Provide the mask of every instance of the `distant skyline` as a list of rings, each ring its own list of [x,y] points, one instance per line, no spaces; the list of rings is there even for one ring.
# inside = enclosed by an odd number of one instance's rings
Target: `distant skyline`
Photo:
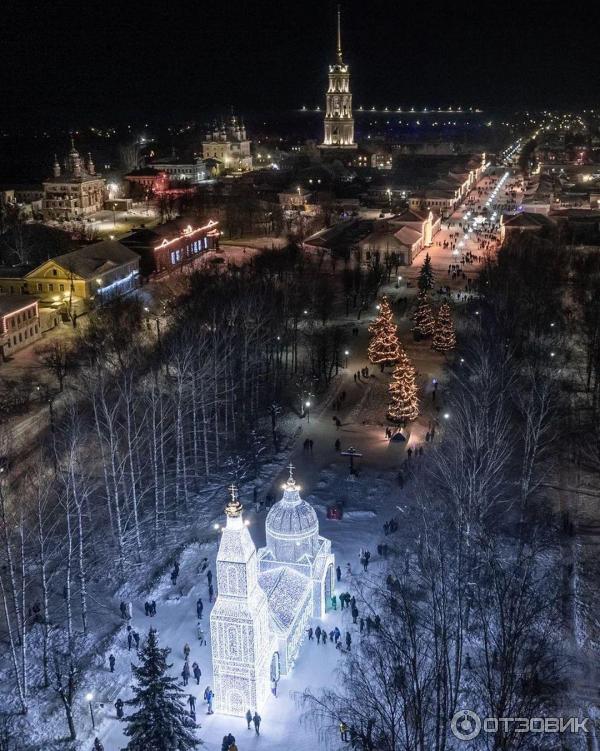
[[[175,2],[159,4],[129,0],[122,2],[85,3],[66,0],[51,4],[41,0],[10,0],[5,4],[0,32],[0,119],[9,124],[28,123],[35,117],[54,124],[78,124],[97,117],[107,121],[133,117],[164,120],[235,107],[240,111],[274,111],[323,105],[327,67],[335,58],[335,2],[306,0],[302,3],[231,0],[226,3]],[[591,4],[574,0],[558,14],[547,2],[487,2],[461,6],[435,0],[425,3],[347,0],[341,3],[344,58],[351,66],[355,106],[479,106],[492,110],[529,107],[594,106],[600,74]]]

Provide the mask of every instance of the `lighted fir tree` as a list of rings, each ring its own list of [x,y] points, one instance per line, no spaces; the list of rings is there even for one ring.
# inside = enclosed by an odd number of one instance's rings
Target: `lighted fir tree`
[[[392,310],[385,295],[381,300],[379,313],[377,319],[370,325],[369,330],[371,336],[371,340],[368,349],[368,355],[371,362],[383,366],[385,363],[397,361],[400,353],[400,347]]]
[[[126,726],[124,730],[125,735],[131,738],[127,746],[127,751],[189,751],[200,745],[194,731],[196,725],[187,711],[182,699],[183,691],[176,683],[176,679],[167,673],[172,666],[166,662],[171,649],[159,647],[157,633],[151,628],[139,654],[141,665],[132,665],[132,669],[137,685],[132,686],[134,697],[124,703],[137,709],[125,718]]]
[[[447,303],[443,303],[439,309],[434,332],[432,346],[436,351],[445,352],[454,349],[456,345],[456,337],[450,308]]]
[[[413,320],[415,324],[413,331],[416,336],[420,338],[425,338],[430,336],[434,333],[435,327],[435,320],[433,310],[429,301],[426,291],[419,291],[417,298],[417,306],[413,314]]]
[[[426,292],[434,288],[434,279],[430,256],[427,252],[423,264],[419,273],[418,286],[420,290]]]
[[[387,417],[392,421],[399,423],[415,420],[419,414],[418,401],[418,393],[415,370],[406,352],[402,351],[398,362],[394,370],[392,380],[389,386],[391,400],[388,408]]]

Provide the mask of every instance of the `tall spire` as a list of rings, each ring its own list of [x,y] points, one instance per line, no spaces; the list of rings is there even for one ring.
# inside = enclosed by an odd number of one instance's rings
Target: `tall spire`
[[[225,509],[226,515],[231,518],[235,518],[240,517],[243,510],[242,504],[240,502],[238,498],[238,492],[236,486],[232,484],[229,489],[230,491],[230,499]]]
[[[342,64],[342,57],[341,34],[341,7],[338,3],[337,10],[337,60],[339,64]]]

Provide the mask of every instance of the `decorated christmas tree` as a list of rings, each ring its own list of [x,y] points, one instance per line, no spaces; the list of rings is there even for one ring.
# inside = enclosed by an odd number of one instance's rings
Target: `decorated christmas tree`
[[[156,631],[151,628],[139,654],[141,661],[140,666],[132,665],[132,669],[137,685],[132,686],[134,697],[124,703],[137,709],[126,717],[125,735],[131,738],[127,746],[127,751],[189,751],[196,748],[199,744],[194,732],[196,725],[186,710],[182,698],[183,692],[176,683],[176,679],[167,673],[171,666],[166,662],[171,649],[159,647]]]
[[[413,330],[414,334],[421,338],[429,337],[434,333],[435,327],[435,321],[433,311],[427,295],[427,291],[419,291],[417,299],[417,306],[413,314],[413,319],[415,323]]]
[[[398,339],[397,330],[389,303],[385,296],[381,299],[379,314],[377,318],[368,329],[371,335],[371,341],[368,348],[368,355],[371,362],[383,365],[387,362],[393,362],[397,361],[400,354],[400,347]]]
[[[434,288],[434,278],[431,263],[431,258],[427,252],[419,274],[418,285],[419,289],[426,292]]]
[[[406,352],[402,351],[398,362],[394,370],[392,380],[389,386],[391,398],[387,413],[388,419],[400,423],[415,420],[419,413],[415,370]]]
[[[443,303],[439,310],[434,330],[432,346],[435,350],[443,352],[452,350],[456,345],[456,336],[453,324],[450,307],[447,303]]]

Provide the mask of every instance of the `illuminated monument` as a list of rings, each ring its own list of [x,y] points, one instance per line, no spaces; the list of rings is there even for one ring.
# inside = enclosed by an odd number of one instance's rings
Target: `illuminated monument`
[[[329,65],[328,87],[326,98],[326,111],[324,123],[324,141],[319,147],[323,149],[354,149],[358,146],[354,141],[354,121],[352,111],[352,95],[350,89],[350,76],[349,67],[343,60],[341,42],[341,25],[340,8],[338,5],[337,18],[337,57],[335,65]]]
[[[334,561],[330,541],[320,536],[317,516],[312,506],[301,498],[290,467],[290,476],[284,487],[283,498],[270,509],[266,521],[266,547],[257,551],[242,517],[243,510],[234,487],[226,510],[227,520],[222,536],[217,557],[217,574],[218,596],[210,617],[215,699],[215,708],[219,712],[243,717],[248,709],[261,711],[270,691],[271,681],[288,674],[294,664],[311,618],[322,618],[334,587]]]

